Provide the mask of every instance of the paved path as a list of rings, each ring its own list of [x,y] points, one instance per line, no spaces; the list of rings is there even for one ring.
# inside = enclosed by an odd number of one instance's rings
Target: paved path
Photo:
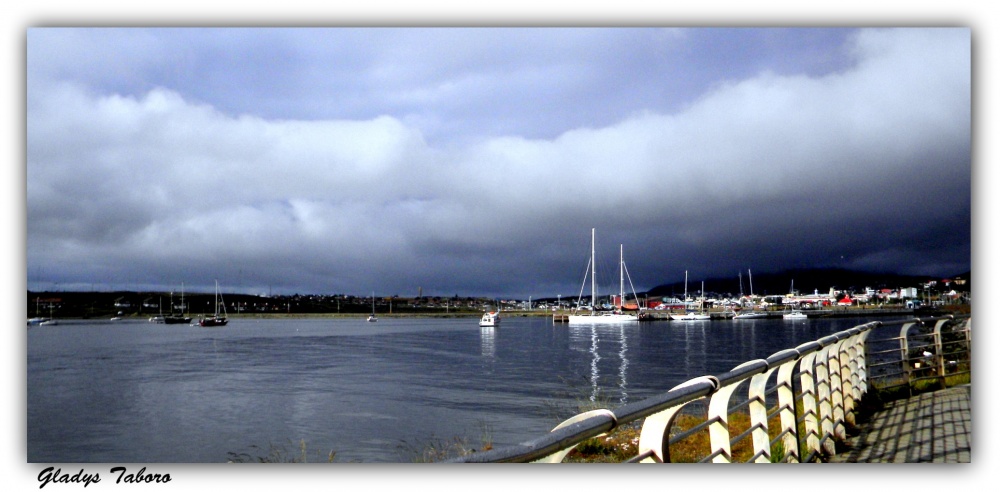
[[[972,424],[971,419],[971,385],[963,385],[922,394],[910,398],[887,403],[884,409],[872,415],[868,421],[859,425],[862,430],[860,434],[848,439],[849,449],[834,456],[829,463],[971,463]]]

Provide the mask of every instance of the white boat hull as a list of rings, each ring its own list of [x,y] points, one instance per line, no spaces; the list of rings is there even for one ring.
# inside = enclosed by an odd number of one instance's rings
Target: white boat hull
[[[671,320],[678,321],[707,321],[711,319],[711,315],[703,314],[688,313],[683,315],[671,315]]]
[[[634,315],[616,314],[599,314],[595,315],[572,315],[568,316],[568,324],[617,324],[634,322],[638,322],[638,316]]]
[[[500,317],[499,312],[486,312],[481,318],[479,324],[480,327],[494,327],[500,325]]]

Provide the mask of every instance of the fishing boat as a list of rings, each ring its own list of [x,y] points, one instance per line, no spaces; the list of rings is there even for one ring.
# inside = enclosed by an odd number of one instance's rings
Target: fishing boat
[[[687,292],[688,272],[685,270],[685,293],[684,295],[686,312],[681,315],[673,314],[669,315],[671,320],[680,321],[703,321],[710,320],[711,316],[703,311],[704,302],[700,303],[701,307],[698,312],[688,309],[688,296]],[[704,282],[702,282],[702,293],[704,293]]]
[[[377,316],[375,312],[375,300],[374,291],[372,294],[372,311],[370,315],[368,316],[367,321],[370,322],[377,322],[378,320]]]
[[[592,229],[592,234],[590,264],[588,268],[590,274],[591,290],[591,310],[589,314],[572,314],[567,317],[568,324],[615,324],[636,322],[640,319],[638,315],[622,313],[621,308],[609,311],[597,312],[597,299],[595,245],[596,229]],[[619,298],[624,305],[624,289],[625,267],[623,257],[623,247],[621,247],[619,263],[620,269],[620,285]],[[583,289],[586,284],[586,277],[581,288],[581,301]],[[578,299],[578,307],[580,303]]]
[[[218,283],[216,279],[215,286],[215,312],[213,316],[202,317],[199,321],[199,325],[203,327],[212,327],[225,326],[228,322],[224,301],[221,303],[219,302],[220,297]],[[222,313],[219,312],[220,303],[222,308]]]
[[[806,319],[809,317],[801,311],[797,310],[791,310],[791,311],[784,313],[782,317],[786,320],[799,320]]]

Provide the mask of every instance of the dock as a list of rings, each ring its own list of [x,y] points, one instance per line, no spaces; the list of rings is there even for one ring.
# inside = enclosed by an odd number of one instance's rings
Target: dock
[[[932,316],[939,313],[918,313],[912,309],[855,309],[824,309],[802,310],[809,318],[869,317],[886,316],[909,316],[918,314]],[[671,321],[671,311],[668,310],[646,310],[638,321]],[[731,311],[709,311],[712,321],[732,320],[735,313]],[[766,319],[781,319],[785,311],[779,310],[765,311]],[[569,322],[569,314],[552,314],[553,324]]]

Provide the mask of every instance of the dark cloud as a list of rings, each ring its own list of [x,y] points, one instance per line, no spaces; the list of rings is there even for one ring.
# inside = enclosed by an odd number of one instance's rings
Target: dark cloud
[[[27,252],[29,288],[88,286],[127,288],[158,285],[210,289],[216,277],[231,289],[258,292],[427,294],[537,297],[577,293],[589,252],[590,228],[597,228],[601,253],[614,260],[621,243],[636,289],[679,280],[688,269],[695,279],[796,267],[829,266],[946,275],[969,269],[971,245],[971,51],[969,29],[779,30],[527,29],[518,31],[373,29],[333,30],[30,30],[28,38]],[[155,54],[134,65],[120,61]]]

